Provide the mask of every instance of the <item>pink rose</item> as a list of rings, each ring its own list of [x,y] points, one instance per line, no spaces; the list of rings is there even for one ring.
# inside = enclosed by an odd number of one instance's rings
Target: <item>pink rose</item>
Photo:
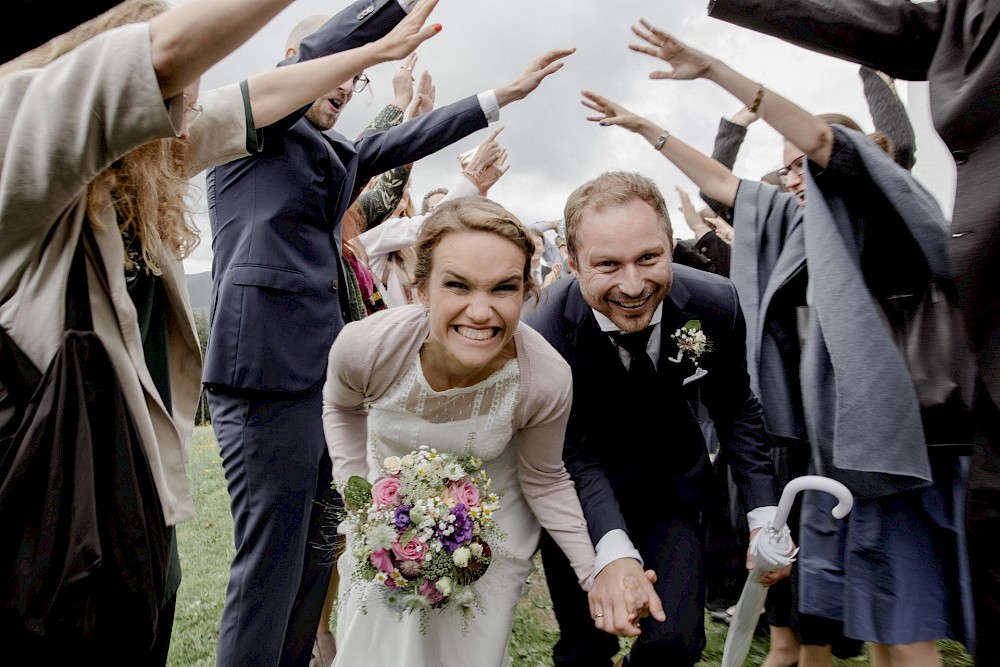
[[[425,597],[432,605],[441,601],[445,597],[435,586],[433,580],[427,580],[419,587],[419,593]]]
[[[479,491],[477,486],[467,479],[450,483],[444,495],[459,504],[463,504],[467,508],[471,508],[479,505]]]
[[[428,549],[427,545],[419,539],[411,539],[404,547],[397,538],[397,541],[392,544],[391,548],[393,553],[399,561],[404,561],[408,560],[417,561],[422,561]]]
[[[394,568],[391,558],[386,549],[377,549],[372,552],[370,556],[370,561],[373,566],[386,573],[391,573],[394,569]]]
[[[371,490],[373,500],[377,507],[394,506],[399,506],[398,494],[401,484],[397,478],[391,477],[383,477],[374,483]]]

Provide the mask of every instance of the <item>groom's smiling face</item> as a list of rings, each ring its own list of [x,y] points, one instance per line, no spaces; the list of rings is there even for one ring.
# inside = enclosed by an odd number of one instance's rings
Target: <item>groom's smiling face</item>
[[[580,219],[576,242],[576,260],[571,260],[571,266],[576,272],[584,300],[593,308],[607,317],[624,332],[637,332],[649,326],[655,310],[669,292],[672,282],[672,245],[667,226],[659,217],[653,207],[639,199],[632,199],[624,204],[614,204],[586,212]]]

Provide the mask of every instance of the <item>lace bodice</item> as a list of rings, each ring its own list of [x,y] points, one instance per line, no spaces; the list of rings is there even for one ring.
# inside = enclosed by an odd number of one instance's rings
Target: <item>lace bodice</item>
[[[499,370],[478,384],[468,387],[436,391],[429,386],[424,376],[418,355],[409,370],[385,395],[371,404],[368,411],[369,455],[369,468],[376,476],[381,467],[379,463],[387,456],[402,456],[415,449],[416,443],[426,444],[443,452],[475,455],[487,462],[499,457],[511,441],[513,434],[513,412],[518,396],[520,379],[517,359],[510,360]]]

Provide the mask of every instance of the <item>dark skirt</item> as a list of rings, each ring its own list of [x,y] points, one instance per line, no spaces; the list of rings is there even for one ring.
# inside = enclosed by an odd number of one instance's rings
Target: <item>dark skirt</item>
[[[947,638],[972,646],[970,593],[962,514],[963,470],[958,457],[947,455],[932,458],[933,486],[872,499],[855,499],[855,506],[845,520],[834,519],[830,512],[836,501],[830,494],[809,491],[804,494],[800,532],[799,573],[799,608],[802,613],[842,621],[846,637],[883,644],[903,644]]]

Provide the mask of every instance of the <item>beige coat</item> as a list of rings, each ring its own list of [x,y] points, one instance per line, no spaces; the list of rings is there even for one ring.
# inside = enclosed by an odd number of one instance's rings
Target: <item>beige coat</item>
[[[116,159],[146,142],[175,135],[185,109],[179,98],[163,103],[150,56],[148,25],[135,24],[104,33],[42,69],[21,71],[0,81],[0,324],[40,369],[47,368],[60,344],[64,323],[64,296],[70,265],[84,221],[86,185]],[[170,304],[168,343],[172,414],[167,412],[145,364],[137,316],[124,281],[124,248],[113,209],[107,208],[96,222],[97,249],[110,285],[106,291],[88,260],[89,292],[96,333],[106,347],[138,429],[169,526],[194,516],[185,467],[200,389],[201,357],[180,258],[163,263],[163,281]],[[202,95],[203,111],[191,126],[192,174],[214,163],[246,155],[246,119],[238,85]]]

